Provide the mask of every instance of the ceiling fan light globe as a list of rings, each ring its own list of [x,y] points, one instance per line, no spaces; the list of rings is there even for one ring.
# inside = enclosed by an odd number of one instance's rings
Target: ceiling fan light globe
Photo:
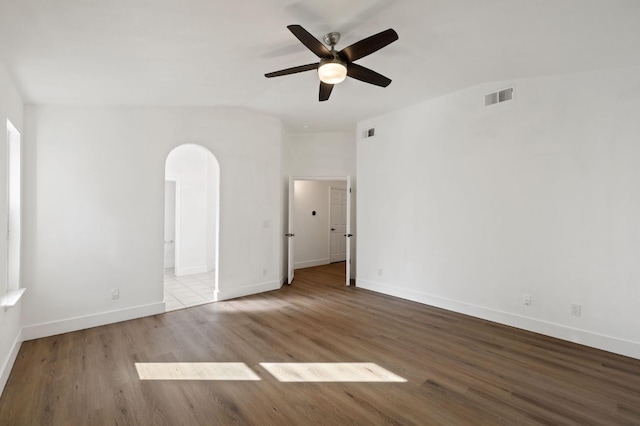
[[[336,84],[340,83],[345,80],[347,74],[347,70],[346,66],[342,63],[337,61],[322,63],[318,69],[318,74],[321,81],[327,84]]]

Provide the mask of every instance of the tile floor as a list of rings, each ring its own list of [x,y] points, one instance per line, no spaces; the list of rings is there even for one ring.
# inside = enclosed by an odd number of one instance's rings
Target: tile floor
[[[174,268],[169,268],[164,270],[164,298],[166,305],[166,311],[171,311],[213,302],[214,300],[215,279],[214,272],[176,277]]]

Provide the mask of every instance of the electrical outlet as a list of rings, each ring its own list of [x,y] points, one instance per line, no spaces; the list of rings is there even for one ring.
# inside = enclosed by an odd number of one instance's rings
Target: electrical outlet
[[[531,305],[531,295],[527,294],[523,294],[523,304],[529,306]]]
[[[267,275],[267,270],[265,267],[262,272],[262,275],[265,276]]]
[[[119,299],[119,289],[117,288],[113,288],[115,289],[111,289],[111,298],[112,300],[116,300]]]
[[[378,276],[382,276],[383,272],[381,268],[379,269],[378,270]]]
[[[576,316],[581,316],[581,305],[579,304],[571,304],[571,315]]]

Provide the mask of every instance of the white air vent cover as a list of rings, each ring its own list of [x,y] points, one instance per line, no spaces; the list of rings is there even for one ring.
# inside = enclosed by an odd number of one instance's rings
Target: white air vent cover
[[[514,87],[510,87],[505,89],[485,95],[485,106],[487,106],[503,102],[512,100],[514,97]]]
[[[363,139],[366,138],[374,137],[375,135],[375,128],[371,128],[363,131],[362,136]]]

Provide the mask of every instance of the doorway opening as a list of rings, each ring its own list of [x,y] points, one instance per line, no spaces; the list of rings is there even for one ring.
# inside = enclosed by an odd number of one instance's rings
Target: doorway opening
[[[343,263],[344,281],[347,286],[351,284],[351,221],[351,178],[347,176],[334,178],[306,177],[291,177],[289,184],[289,207],[288,242],[288,284],[292,283],[296,269],[306,268],[332,264]]]
[[[186,144],[173,149],[167,157],[165,167],[164,282],[164,297],[167,311],[213,302],[218,291],[219,192],[220,170],[218,162],[212,153],[204,147],[194,144]]]

